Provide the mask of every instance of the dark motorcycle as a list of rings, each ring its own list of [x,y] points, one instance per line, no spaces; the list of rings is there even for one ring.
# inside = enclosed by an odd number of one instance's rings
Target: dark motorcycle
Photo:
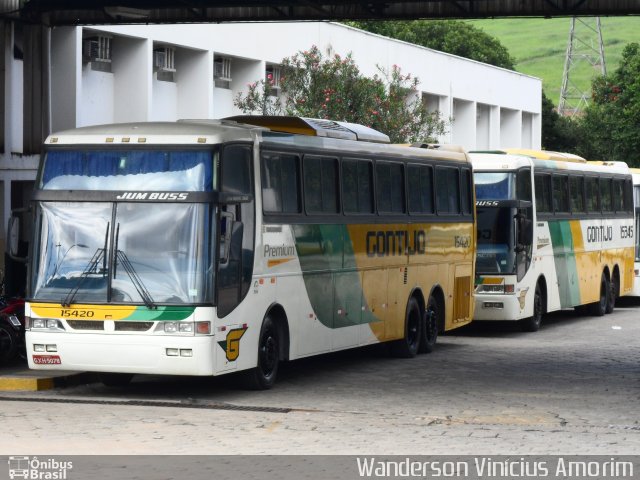
[[[0,363],[5,364],[19,358],[26,361],[25,334],[25,323],[24,314],[25,304],[24,299],[18,298],[0,299]]]

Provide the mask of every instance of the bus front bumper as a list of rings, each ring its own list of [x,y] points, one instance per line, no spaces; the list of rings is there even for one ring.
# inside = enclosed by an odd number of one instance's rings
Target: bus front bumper
[[[215,366],[214,336],[162,336],[86,334],[60,333],[26,331],[27,353],[29,368],[37,370],[65,370],[102,372],[206,376],[214,374]]]
[[[525,311],[521,306],[520,296],[516,294],[503,295],[495,294],[475,294],[475,306],[474,321],[517,321],[531,315],[526,315]]]

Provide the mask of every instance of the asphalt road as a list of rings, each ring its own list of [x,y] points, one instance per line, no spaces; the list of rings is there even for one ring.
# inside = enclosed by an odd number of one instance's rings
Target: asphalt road
[[[389,358],[381,348],[368,348],[310,358],[284,365],[275,389],[258,392],[240,390],[233,378],[138,377],[126,388],[107,388],[98,383],[35,393],[0,393],[0,453],[5,455],[128,454],[392,454],[408,455],[465,454],[475,455],[574,454],[626,455],[640,453],[640,304],[618,307],[613,314],[602,317],[578,317],[571,311],[548,316],[539,333],[521,333],[515,324],[475,324],[439,338],[435,352],[412,359]]]

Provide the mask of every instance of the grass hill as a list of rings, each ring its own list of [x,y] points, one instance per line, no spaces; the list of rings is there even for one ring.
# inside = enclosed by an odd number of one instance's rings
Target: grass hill
[[[521,72],[541,78],[546,95],[556,104],[559,100],[564,66],[564,59],[569,37],[570,18],[554,18],[552,19],[495,19],[470,21],[472,24],[498,39],[509,51],[516,61],[516,69]],[[633,41],[640,42],[640,17],[601,17],[603,39],[605,46],[605,61],[608,72],[613,72],[618,66],[624,46]],[[589,66],[572,71],[572,79],[580,88],[589,89],[592,77],[600,73]],[[577,23],[576,29],[580,28],[580,32],[586,32],[585,28]],[[595,20],[585,19],[589,25],[595,25]]]

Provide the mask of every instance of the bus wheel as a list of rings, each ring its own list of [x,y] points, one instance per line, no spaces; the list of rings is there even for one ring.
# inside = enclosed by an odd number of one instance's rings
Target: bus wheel
[[[133,374],[119,373],[99,373],[99,379],[102,384],[108,387],[124,387],[128,385],[131,381],[133,377]]]
[[[280,358],[280,341],[277,326],[269,315],[264,320],[261,329],[258,348],[258,365],[245,373],[245,386],[250,389],[255,390],[262,390],[269,389],[274,385],[278,370]]]
[[[603,316],[606,312],[609,294],[610,288],[609,283],[604,273],[603,272],[601,276],[600,291],[600,300],[589,305],[589,313],[594,316]]]
[[[522,331],[527,332],[535,332],[539,330],[542,322],[542,318],[545,309],[544,304],[544,298],[541,291],[540,285],[538,283],[535,290],[533,308],[533,316],[522,320],[521,323],[521,327]]]
[[[419,306],[415,298],[412,297],[409,301],[407,307],[404,332],[404,338],[391,343],[391,350],[393,355],[402,358],[411,358],[416,356],[420,343],[422,328],[422,320]]]
[[[606,304],[606,308],[605,312],[608,314],[613,312],[615,307],[616,300],[618,295],[619,289],[618,281],[615,274],[610,282],[610,287],[608,296]]]
[[[437,301],[432,295],[429,299],[427,307],[424,316],[424,320],[422,324],[422,332],[419,353],[431,353],[435,346],[438,334],[438,321],[442,313],[440,309]]]

